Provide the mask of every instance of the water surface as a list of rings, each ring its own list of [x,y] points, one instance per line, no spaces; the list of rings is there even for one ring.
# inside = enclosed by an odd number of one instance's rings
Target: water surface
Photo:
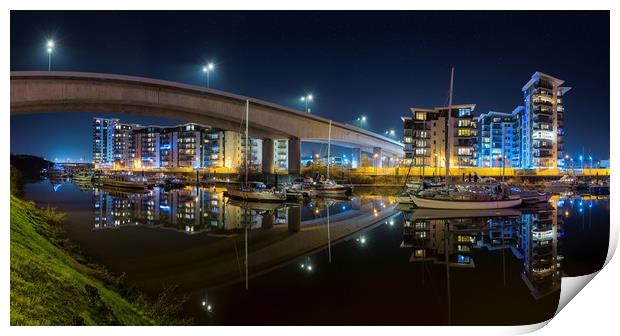
[[[86,254],[116,273],[125,273],[130,281],[148,293],[156,294],[167,286],[178,285],[180,293],[191,294],[184,311],[198,324],[291,324],[314,325],[336,324],[355,325],[391,324],[404,325],[493,325],[537,323],[553,316],[559,300],[561,277],[583,275],[599,270],[606,256],[609,233],[609,202],[607,198],[588,196],[555,196],[550,203],[536,207],[482,214],[452,211],[434,211],[396,207],[393,197],[370,195],[361,190],[351,199],[318,199],[308,204],[238,204],[224,197],[221,189],[195,187],[169,191],[156,189],[140,194],[100,189],[68,182],[54,184],[43,182],[26,185],[26,197],[40,204],[53,206],[68,214],[66,229],[70,238],[78,243]]]

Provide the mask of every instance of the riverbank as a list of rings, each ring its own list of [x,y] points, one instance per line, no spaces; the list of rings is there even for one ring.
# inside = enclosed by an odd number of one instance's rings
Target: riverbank
[[[10,264],[11,268],[10,281],[10,325],[156,325],[183,324],[190,321],[176,319],[175,315],[182,302],[175,304],[169,295],[163,294],[152,304],[138,293],[127,287],[125,294],[131,298],[124,297],[120,292],[122,278],[115,278],[102,268],[91,264],[79,256],[72,245],[60,235],[63,215],[48,209],[39,209],[33,203],[11,196],[10,205]]]

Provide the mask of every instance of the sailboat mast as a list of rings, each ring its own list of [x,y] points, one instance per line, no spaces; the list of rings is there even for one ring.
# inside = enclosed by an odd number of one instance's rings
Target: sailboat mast
[[[453,90],[454,70],[454,66],[452,66],[451,69],[450,85],[449,92],[448,108],[447,125],[446,135],[447,135],[445,146],[445,153],[446,159],[445,157],[446,167],[446,185],[448,185],[449,177],[450,173],[449,168],[450,170],[450,149],[451,131],[452,127],[451,123],[452,103]]]
[[[328,140],[327,159],[327,169],[326,178],[329,179],[330,177],[330,168],[331,158],[330,154],[331,142],[331,134],[332,122],[333,121],[329,120]]]
[[[246,121],[245,132],[245,180],[245,185],[247,188],[248,184],[248,149],[250,144],[249,143],[248,133],[249,123],[249,100],[246,100],[246,113],[245,117]]]

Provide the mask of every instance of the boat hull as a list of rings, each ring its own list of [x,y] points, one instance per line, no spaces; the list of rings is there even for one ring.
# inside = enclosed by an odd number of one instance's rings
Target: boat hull
[[[252,192],[237,190],[229,190],[227,193],[228,197],[239,200],[259,202],[282,202],[286,201],[286,195],[281,195],[273,193],[261,192]]]
[[[319,195],[348,195],[352,193],[352,189],[351,187],[341,186],[342,187],[326,188],[320,188],[322,187],[316,188],[316,190]]]
[[[535,196],[530,196],[522,197],[522,204],[530,204],[545,203],[549,201],[551,195],[549,194],[543,194]]]
[[[413,202],[418,208],[439,209],[452,209],[459,210],[476,209],[480,210],[485,209],[499,209],[516,207],[522,204],[522,199],[512,199],[496,201],[470,201],[440,200],[411,196]]]
[[[110,187],[118,188],[131,189],[145,189],[148,187],[146,184],[140,183],[131,182],[117,181],[110,181],[104,180],[102,183],[103,186]]]
[[[413,204],[413,201],[411,196],[409,195],[405,195],[407,196],[396,196],[396,202],[400,204]]]

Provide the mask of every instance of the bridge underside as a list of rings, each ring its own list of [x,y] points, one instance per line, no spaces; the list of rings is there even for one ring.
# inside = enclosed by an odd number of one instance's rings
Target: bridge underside
[[[300,158],[300,141],[327,141],[329,132],[329,120],[267,102],[224,92],[177,83],[136,77],[102,74],[63,72],[11,72],[11,115],[39,113],[62,112],[125,113],[133,115],[156,117],[204,124],[224,130],[242,132],[245,128],[246,106],[249,106],[249,132],[251,137],[267,140],[289,139],[289,154],[294,157],[289,159],[289,169],[294,173],[298,173]],[[401,144],[377,134],[348,125],[332,122],[331,137],[333,143],[351,148],[372,149],[376,153],[377,149],[394,156],[403,156],[403,148]]]

